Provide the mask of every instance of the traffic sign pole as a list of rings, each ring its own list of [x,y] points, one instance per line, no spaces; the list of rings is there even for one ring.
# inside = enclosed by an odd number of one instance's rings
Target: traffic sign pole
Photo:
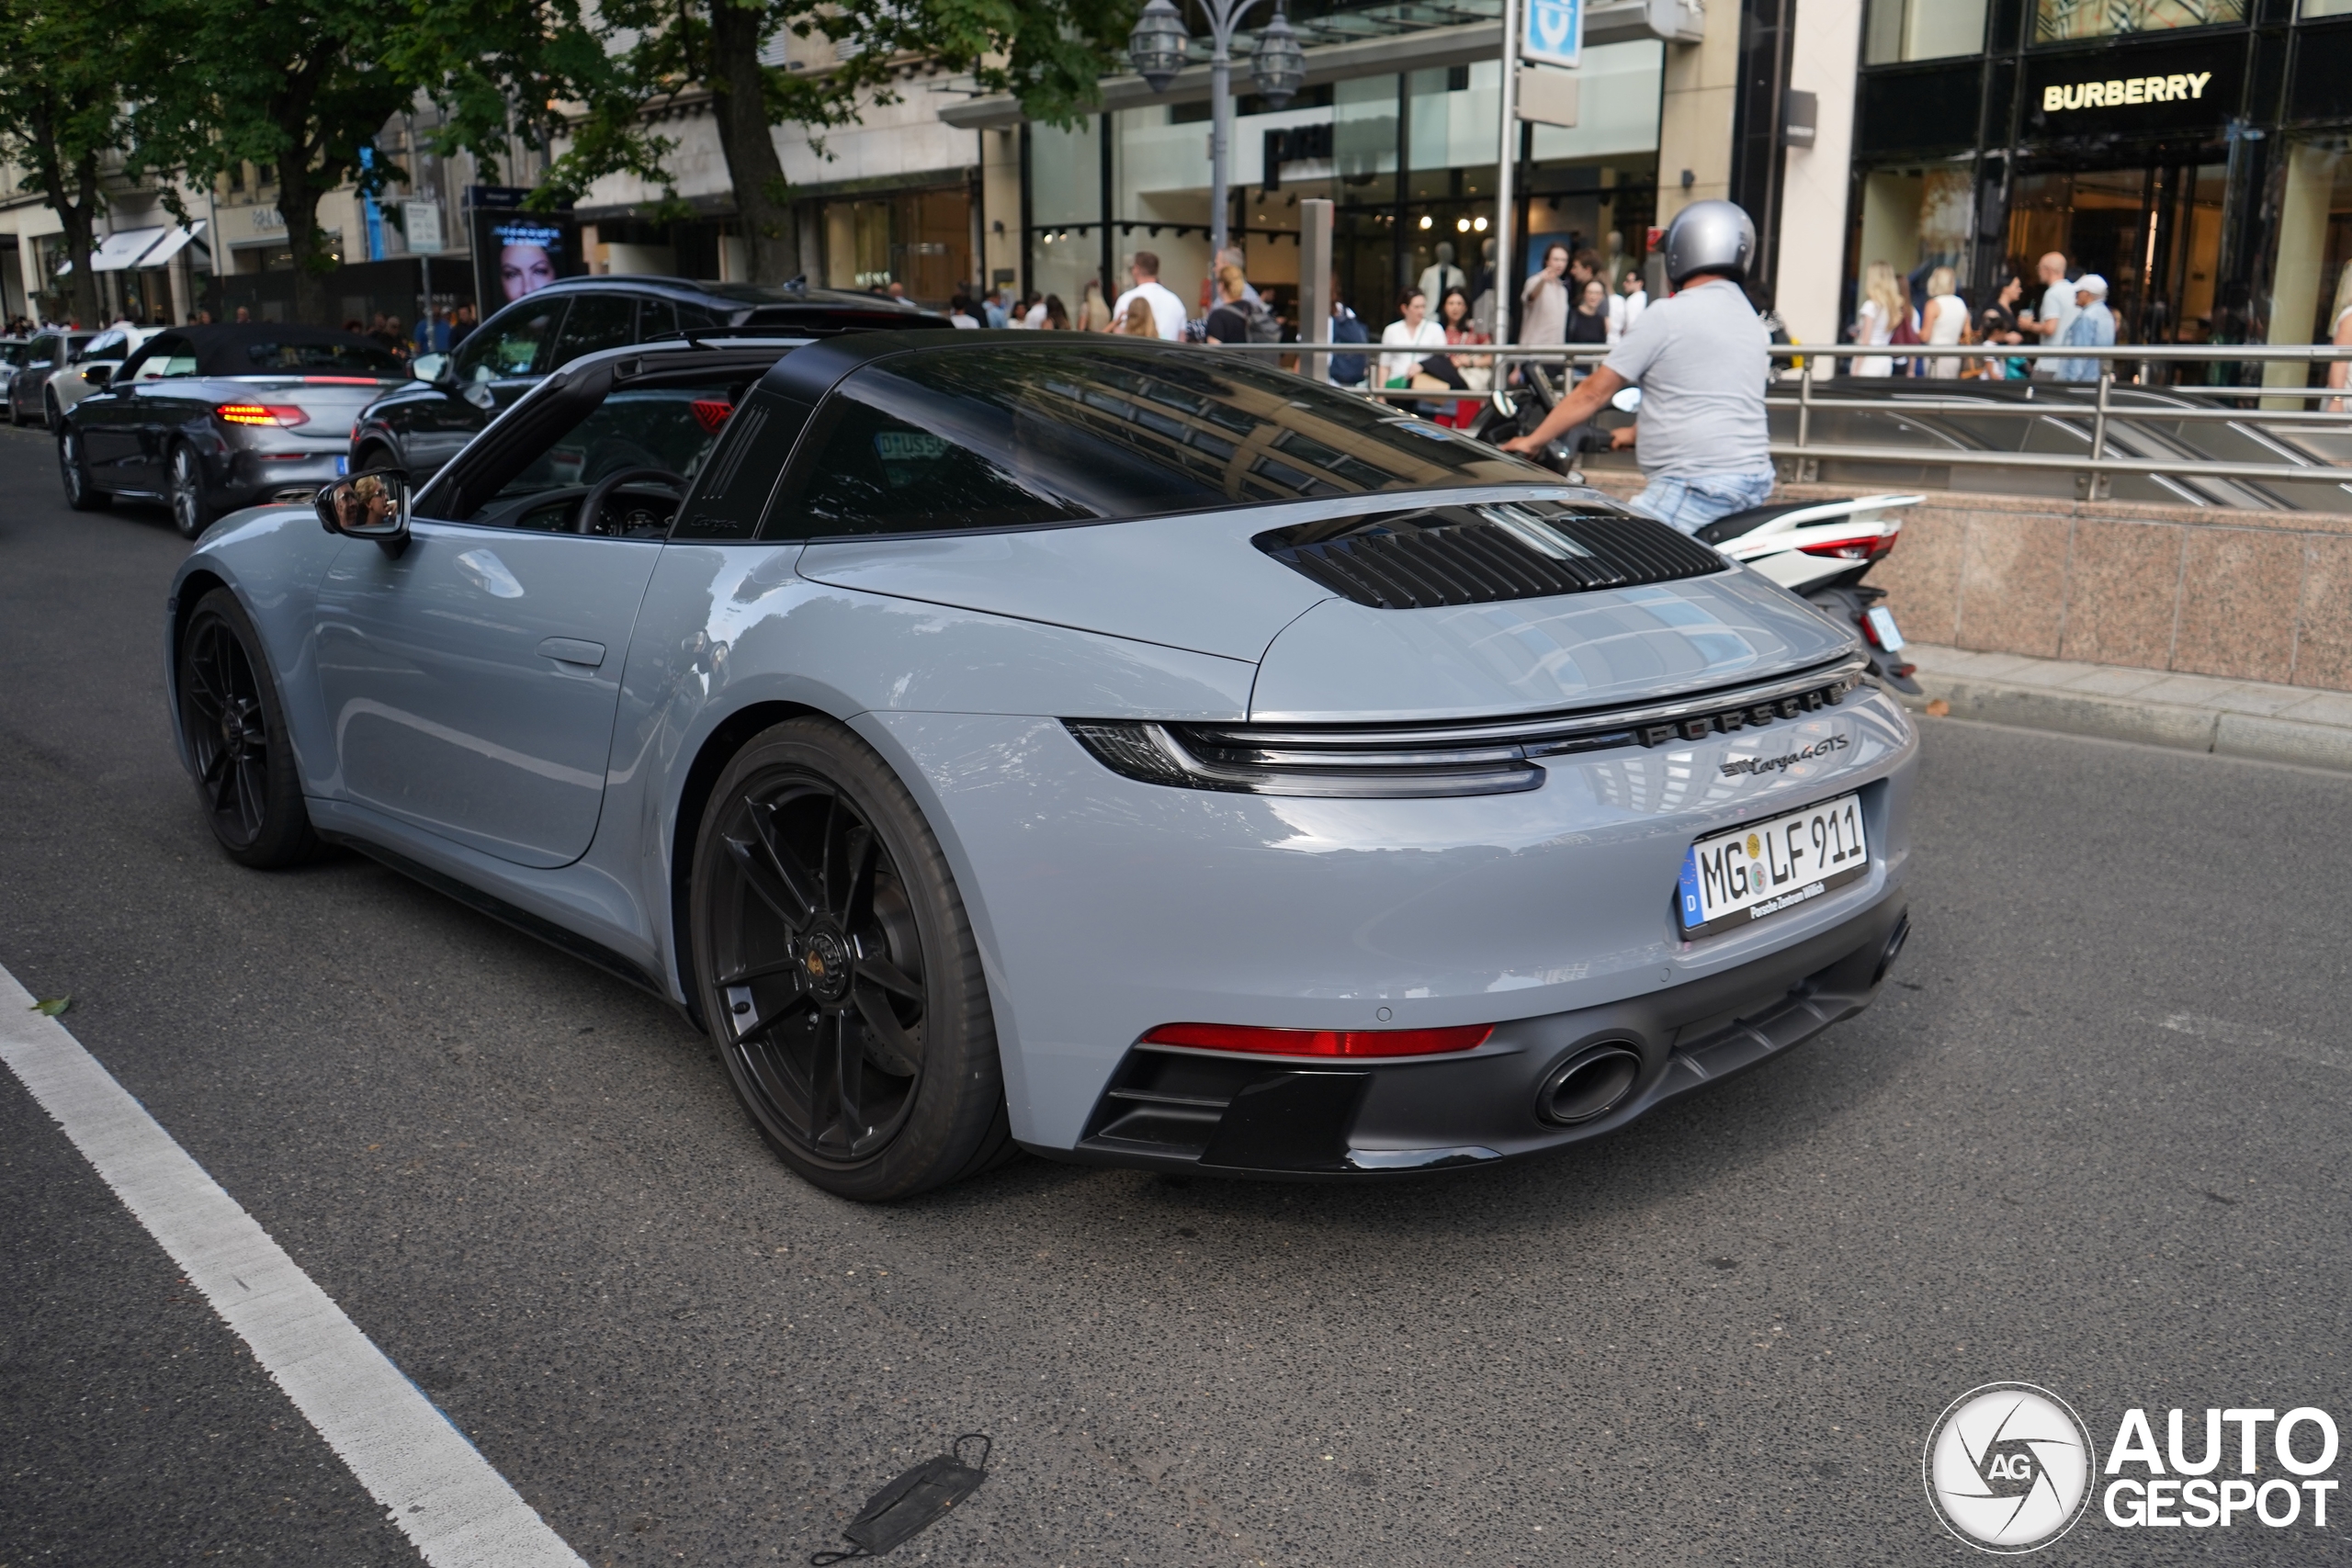
[[[1496,299],[1493,331],[1498,342],[1517,342],[1515,328],[1520,283],[1515,251],[1514,223],[1519,140],[1517,73],[1522,0],[1503,0],[1499,149],[1497,188],[1497,213],[1493,228],[1497,256],[1493,270]]]

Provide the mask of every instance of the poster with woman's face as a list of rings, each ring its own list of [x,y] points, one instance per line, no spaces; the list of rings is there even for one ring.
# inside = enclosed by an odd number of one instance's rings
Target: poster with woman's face
[[[469,187],[477,289],[484,316],[565,277],[584,273],[577,220],[567,210],[544,213],[520,209],[526,191],[499,187]]]

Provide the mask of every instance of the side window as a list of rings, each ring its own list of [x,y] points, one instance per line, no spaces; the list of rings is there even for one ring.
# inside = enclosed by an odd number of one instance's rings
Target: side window
[[[634,341],[633,331],[636,301],[628,295],[582,294],[573,296],[547,368],[551,369],[580,356],[610,348],[628,346]]]
[[[638,342],[650,342],[677,335],[679,329],[677,310],[670,300],[648,299],[640,301],[637,333]]]
[[[1053,493],[1037,477],[1019,474],[941,430],[954,430],[953,421],[924,419],[920,396],[905,397],[906,383],[876,377],[862,371],[832,394],[794,463],[791,476],[762,531],[762,538],[797,538],[994,527],[1082,520],[1097,513]]]
[[[110,331],[86,342],[74,357],[79,363],[119,357],[126,341],[124,333]]]
[[[126,362],[119,379],[141,382],[157,380],[172,373],[170,368],[175,355],[185,356],[188,368],[180,374],[193,373],[194,361],[184,340],[167,334],[152,339]]]
[[[563,314],[565,300],[560,299],[500,314],[469,337],[457,355],[458,381],[463,387],[496,379],[529,378],[554,367],[548,354]]]
[[[478,523],[550,531],[569,529],[584,489],[613,474],[630,469],[659,469],[673,474],[692,484],[727,425],[743,388],[740,379],[664,386],[624,388],[608,395],[594,411],[552,441],[535,459],[506,481],[471,519]],[[665,533],[670,523],[666,509],[660,522]],[[542,496],[545,505],[528,504]]]

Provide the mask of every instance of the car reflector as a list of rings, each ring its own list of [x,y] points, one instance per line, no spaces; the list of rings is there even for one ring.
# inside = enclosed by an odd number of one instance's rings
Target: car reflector
[[[290,427],[307,423],[309,417],[301,408],[290,405],[266,405],[255,403],[227,403],[215,407],[215,415],[226,423],[241,425]]]
[[[1144,1043],[1263,1055],[1333,1057],[1396,1057],[1469,1051],[1487,1041],[1494,1027],[1487,1024],[1401,1030],[1329,1031],[1193,1023],[1171,1023],[1154,1028],[1144,1036]]]

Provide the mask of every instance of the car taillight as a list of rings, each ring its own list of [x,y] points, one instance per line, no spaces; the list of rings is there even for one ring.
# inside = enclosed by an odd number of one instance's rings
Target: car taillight
[[[733,405],[727,400],[713,399],[695,399],[689,404],[694,416],[707,434],[716,434],[722,429],[732,412]]]
[[[1493,1025],[1471,1025],[1418,1029],[1352,1031],[1309,1030],[1196,1023],[1171,1023],[1154,1028],[1144,1036],[1144,1043],[1259,1055],[1335,1057],[1393,1057],[1452,1053],[1472,1050],[1491,1036]]]
[[[1801,552],[1816,557],[1854,560],[1875,560],[1890,553],[1896,541],[1897,531],[1890,531],[1882,535],[1800,546]]]
[[[225,423],[252,426],[293,427],[307,423],[310,417],[301,408],[291,405],[266,405],[255,403],[226,403],[216,407],[214,413]]]

